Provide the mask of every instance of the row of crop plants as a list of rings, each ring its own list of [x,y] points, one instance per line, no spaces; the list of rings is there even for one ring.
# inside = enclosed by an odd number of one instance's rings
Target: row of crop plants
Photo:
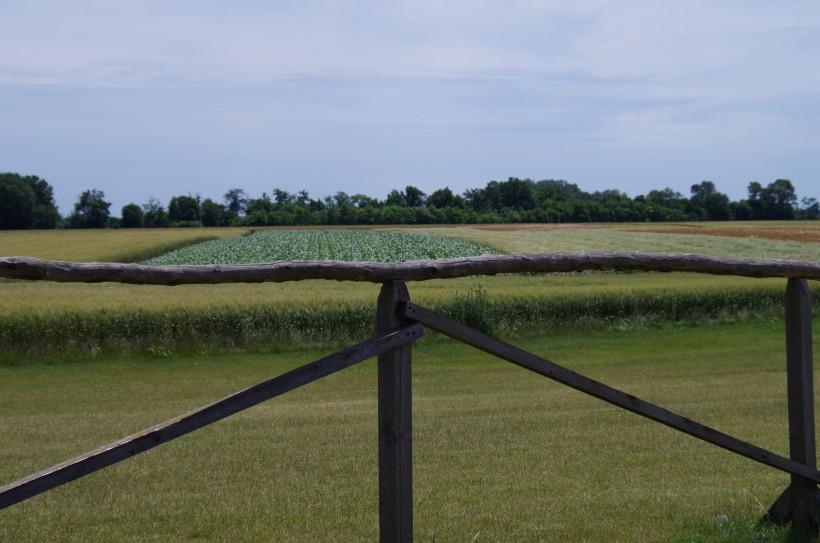
[[[6,318],[0,328],[0,363],[18,363],[31,356],[65,356],[125,352],[160,354],[240,349],[263,350],[293,347],[307,343],[345,343],[366,338],[375,331],[375,303],[329,302],[318,300],[314,303],[294,305],[255,303],[239,307],[216,306],[207,308],[164,311],[123,310],[101,313],[30,314]],[[427,301],[426,306],[488,333],[512,334],[536,331],[543,333],[666,326],[695,326],[710,322],[732,322],[750,319],[782,319],[782,288],[767,287],[758,289],[661,292],[635,291],[595,297],[579,294],[520,298],[491,297],[482,288],[474,288],[443,301]],[[820,288],[814,288],[815,314],[820,306]]]
[[[286,260],[326,260],[376,262],[400,262],[412,260],[449,258],[487,254],[497,252],[488,246],[448,237],[362,230],[286,230],[282,231],[260,231],[248,236],[215,240],[183,248],[149,260],[145,262],[154,265],[237,264],[268,262]]]

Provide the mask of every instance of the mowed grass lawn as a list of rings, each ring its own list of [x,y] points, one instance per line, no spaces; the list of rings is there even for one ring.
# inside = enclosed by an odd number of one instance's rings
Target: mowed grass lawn
[[[753,540],[748,529],[789,482],[788,476],[662,427],[430,333],[414,351],[414,492],[417,541],[690,542]],[[0,541],[373,541],[377,539],[376,365],[370,361],[83,479],[0,512]],[[300,346],[281,353],[203,352],[198,356],[76,356],[58,364],[35,358],[0,368],[0,485],[185,412],[331,352],[333,345],[319,351]],[[783,322],[766,317],[726,324],[668,323],[661,328],[589,331],[527,330],[509,341],[590,376],[783,455],[788,455]],[[124,310],[162,312],[175,308],[198,311],[263,302],[285,307],[307,304],[375,304],[378,286],[319,281],[282,284],[169,287],[2,282],[2,315],[87,315]],[[709,235],[652,232],[637,224],[630,233],[613,228],[441,228],[432,232],[481,241],[503,251],[640,250],[697,252],[735,256],[820,260],[815,226],[803,224],[799,236],[757,238],[719,235],[711,224]],[[624,274],[493,277],[409,284],[412,298],[423,304],[457,296],[479,285],[492,298],[604,297],[648,290],[658,292],[785,288],[785,282],[681,274]],[[71,260],[130,260],[156,251],[161,235],[163,245],[183,244],[212,230],[0,234],[0,254]],[[244,231],[227,229],[218,235],[242,235]],[[782,225],[768,225],[781,236]]]
[[[414,487],[416,541],[575,542],[701,541],[696,534],[720,532],[726,514],[731,525],[753,523],[789,482],[788,476],[620,410],[430,332],[414,350]],[[0,541],[262,541],[266,542],[377,541],[376,363],[368,361],[129,460],[0,512]],[[0,367],[0,482],[6,483],[199,406],[328,353],[298,350],[278,355],[231,354],[167,359],[98,359],[67,364]],[[783,322],[756,322],[732,325],[517,337],[515,344],[612,385],[781,454],[788,455]]]

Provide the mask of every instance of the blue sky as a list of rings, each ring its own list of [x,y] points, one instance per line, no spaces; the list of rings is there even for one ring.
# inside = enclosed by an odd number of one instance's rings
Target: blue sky
[[[60,211],[67,214],[83,189],[103,189],[116,216],[123,205],[191,193],[220,200],[225,191],[236,186],[255,198],[277,187],[294,193],[304,188],[315,198],[342,191],[384,198],[390,190],[412,184],[429,193],[446,185],[457,193],[508,177],[565,179],[588,191],[618,188],[632,196],[668,186],[688,196],[690,185],[709,179],[733,199],[744,198],[748,182],[790,178],[801,196],[820,196],[820,2],[811,1],[489,1],[253,1],[2,1],[0,47],[0,170],[41,176],[53,185]]]

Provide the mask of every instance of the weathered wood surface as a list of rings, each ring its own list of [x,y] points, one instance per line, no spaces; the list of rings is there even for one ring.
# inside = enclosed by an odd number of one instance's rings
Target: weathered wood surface
[[[765,259],[735,259],[694,254],[627,252],[556,252],[552,253],[526,253],[390,263],[374,263],[327,261],[280,261],[263,264],[180,266],[153,266],[113,263],[79,263],[41,260],[22,256],[0,258],[0,276],[5,278],[62,282],[112,282],[161,285],[280,282],[314,279],[383,283],[396,280],[413,281],[524,272],[543,273],[594,270],[634,270],[668,272],[686,272],[753,277],[803,278],[820,281],[820,262]]]
[[[816,468],[816,447],[814,405],[814,390],[811,315],[811,298],[807,282],[802,279],[791,279],[788,283],[785,298],[788,410],[791,459],[812,468]],[[820,503],[816,482],[792,473],[790,485],[768,510],[763,520],[783,525],[790,520],[798,532],[817,536],[820,525]]]
[[[815,432],[813,364],[811,319],[812,301],[806,280],[794,279],[788,282],[785,299],[788,409],[790,434],[790,457],[794,460],[812,467],[816,467],[816,443]]]
[[[406,343],[378,355],[378,438],[380,543],[413,543],[412,432],[411,343]],[[408,323],[397,315],[397,305],[402,301],[409,301],[409,294],[404,282],[394,281],[383,285],[378,299],[377,314],[377,331],[383,335]]]
[[[4,486],[0,488],[0,510],[53,488],[74,480],[131,457],[208,425],[248,408],[392,349],[420,338],[424,328],[419,324],[410,324],[358,344],[226,397],[211,404],[161,424],[152,427]]]
[[[690,435],[761,463],[814,482],[820,482],[820,472],[813,467],[781,456],[733,437],[646,401],[572,371],[550,361],[476,331],[456,321],[442,316],[409,302],[399,304],[400,314],[406,318],[420,322],[432,329],[486,352],[582,392]]]

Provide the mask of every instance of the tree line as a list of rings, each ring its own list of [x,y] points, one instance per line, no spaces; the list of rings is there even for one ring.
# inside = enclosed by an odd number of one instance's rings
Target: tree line
[[[319,199],[311,198],[307,190],[293,193],[277,188],[254,199],[239,187],[227,190],[220,201],[189,194],[171,197],[166,207],[154,196],[143,204],[130,203],[123,207],[119,217],[113,216],[103,190],[89,189],[80,194],[72,212],[63,218],[57,211],[51,185],[37,177],[6,173],[0,175],[0,229],[56,228],[148,228],[171,227],[426,224],[632,222],[820,219],[820,203],[813,197],[799,198],[789,179],[778,179],[765,186],[756,181],[749,183],[747,198],[733,202],[709,180],[692,185],[688,197],[670,188],[653,190],[633,198],[618,190],[587,192],[564,180],[534,180],[511,177],[505,181],[490,181],[482,188],[470,189],[459,195],[445,187],[428,194],[409,184],[404,190],[393,189],[383,201],[366,195],[341,192]]]

